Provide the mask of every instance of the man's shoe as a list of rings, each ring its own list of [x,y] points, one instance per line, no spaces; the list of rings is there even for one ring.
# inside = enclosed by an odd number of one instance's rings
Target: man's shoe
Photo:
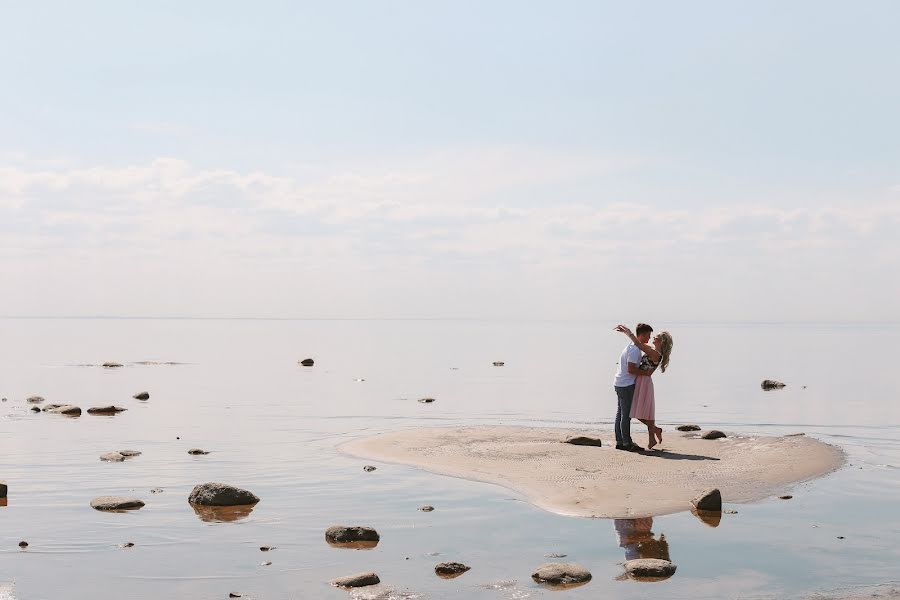
[[[618,444],[615,447],[616,450],[626,450],[626,447]]]
[[[641,452],[645,449],[641,447],[636,444],[632,443],[631,445],[625,448],[627,450],[633,452]]]

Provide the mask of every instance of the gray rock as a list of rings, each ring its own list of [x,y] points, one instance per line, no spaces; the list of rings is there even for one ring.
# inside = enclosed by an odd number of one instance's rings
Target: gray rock
[[[188,454],[193,455],[206,455],[210,453],[211,452],[201,449],[197,448],[193,448],[188,450]]]
[[[123,366],[122,364],[115,362],[108,361],[108,362],[103,362],[102,367],[109,368],[118,368]]]
[[[767,391],[771,390],[784,388],[786,384],[775,380],[766,379],[761,382],[761,388]]]
[[[259,547],[260,552],[261,551],[266,552],[276,549],[276,547],[272,546],[263,546]]]
[[[580,435],[569,435],[564,441],[564,443],[576,445],[601,447],[602,443],[599,437]]]
[[[625,572],[630,578],[656,580],[665,579],[670,577],[675,573],[677,566],[673,563],[669,561],[661,559],[635,559],[624,562]]]
[[[100,460],[110,462],[123,462],[126,458],[118,452],[108,452],[100,456]]]
[[[495,361],[491,364],[496,367],[501,367],[505,365],[505,362],[501,361]]]
[[[46,412],[54,414],[61,414],[71,416],[81,415],[82,411],[80,407],[72,405],[49,405],[42,409]]]
[[[117,547],[124,549],[131,548],[135,546],[135,543],[131,542],[128,542],[121,544]]]
[[[45,400],[43,397],[35,395],[36,396],[31,396],[27,398],[26,397],[26,402],[35,404],[44,402]]]
[[[23,540],[19,542],[18,545],[21,548],[27,548],[29,545],[27,541]]]
[[[148,400],[150,396],[148,392],[144,391],[136,394],[132,397],[135,399],[142,400]]]
[[[431,403],[435,402],[435,399],[433,398],[422,398],[418,400],[418,402],[423,403]]]
[[[139,509],[146,504],[139,499],[119,496],[103,496],[95,498],[91,502],[91,507],[97,510],[106,511],[114,511]]]
[[[329,527],[325,533],[325,537],[328,542],[333,543],[366,542],[376,542],[380,541],[380,536],[374,528],[363,526],[346,526],[339,525]]]
[[[300,361],[298,362],[303,366],[308,367],[312,367],[314,364],[314,360],[311,358],[307,358]]]
[[[460,562],[443,562],[438,564],[434,567],[435,573],[442,578],[454,578],[460,576],[472,568]]]
[[[592,577],[591,573],[585,568],[579,565],[572,563],[549,563],[539,566],[532,575],[532,579],[537,582],[558,585],[582,583],[589,581]]]
[[[430,512],[434,511],[434,507],[430,505],[425,505],[419,508],[419,510],[423,512]]]
[[[88,414],[98,414],[105,415],[116,414],[124,411],[128,409],[112,405],[108,405],[110,406],[92,407],[87,410]]]
[[[128,458],[135,457],[140,455],[143,453],[141,451],[133,450],[129,450],[125,449],[127,450],[120,450],[117,452],[126,458]]]
[[[1,481],[0,482],[0,499],[4,499],[7,498],[8,492],[8,486],[5,482]]]
[[[702,429],[698,425],[690,424],[681,425],[676,427],[677,431],[688,432],[695,431],[699,431]]]
[[[716,489],[710,489],[703,492],[692,500],[691,503],[698,511],[722,511],[722,499],[720,490]]]
[[[364,471],[369,472],[375,471],[376,469],[376,467],[371,465],[367,465],[363,467]]]
[[[233,486],[221,483],[210,482],[195,486],[190,494],[188,499],[191,504],[195,504],[203,506],[226,506],[253,505],[259,502],[260,499],[253,493]]]
[[[333,586],[351,588],[368,586],[380,583],[380,578],[373,572],[365,572],[343,577],[336,579],[331,582]]]
[[[701,438],[707,440],[713,440],[727,437],[726,434],[721,431],[717,430],[711,430],[702,434]]]

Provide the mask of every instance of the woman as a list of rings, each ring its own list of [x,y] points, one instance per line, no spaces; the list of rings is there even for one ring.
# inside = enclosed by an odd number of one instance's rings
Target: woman
[[[630,416],[639,420],[647,426],[648,430],[649,440],[647,448],[651,449],[662,441],[662,429],[655,425],[655,402],[652,375],[658,366],[663,373],[668,366],[673,343],[672,337],[666,330],[658,334],[652,339],[653,346],[640,342],[627,326],[619,325],[616,330],[626,334],[639,349],[645,353],[642,357],[636,379],[634,397]]]

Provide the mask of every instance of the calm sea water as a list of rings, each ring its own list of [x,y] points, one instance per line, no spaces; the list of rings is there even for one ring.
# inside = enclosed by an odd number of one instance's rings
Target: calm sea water
[[[628,548],[621,547],[613,521],[562,517],[534,508],[515,493],[494,486],[429,474],[413,468],[376,463],[377,472],[363,472],[364,462],[338,453],[336,446],[355,437],[412,426],[498,423],[608,429],[616,404],[610,381],[625,338],[611,331],[611,323],[435,321],[345,321],[0,319],[0,423],[0,478],[9,484],[8,504],[0,507],[0,599],[221,599],[233,591],[258,599],[374,597],[371,591],[347,592],[328,586],[330,578],[373,569],[392,592],[382,598],[646,598],[807,598],[813,593],[897,580],[900,486],[900,387],[888,357],[900,344],[900,328],[823,325],[671,325],[675,343],[670,372],[656,377],[658,418],[662,424],[689,422],[726,429],[771,434],[803,432],[846,449],[849,465],[830,476],[792,489],[793,498],[737,506],[713,529],[686,512],[641,524],[657,541],[663,534],[678,571],[670,580],[649,584],[619,579]],[[263,499],[248,516],[233,522],[206,522],[186,502],[194,484],[220,480],[250,489]],[[594,579],[584,587],[558,592],[535,586],[529,574],[554,551],[591,569]],[[381,532],[382,542],[369,552],[333,549],[323,541],[324,529],[335,523],[371,525]],[[24,398],[36,393],[53,402],[91,406],[116,403],[129,410],[114,417],[32,414]],[[88,505],[95,495],[139,496],[148,504],[141,510],[123,514],[99,514]],[[434,563],[447,560],[465,561],[473,570],[456,580],[441,580],[433,574]],[[141,450],[143,455],[118,465],[99,461],[100,453],[125,448]],[[758,382],[772,377],[789,383],[783,391],[762,392]],[[120,370],[92,367],[110,359],[125,364]],[[212,451],[208,456],[188,456],[192,446]],[[152,395],[146,403],[130,398],[144,389]],[[313,369],[296,365],[307,356],[317,360]],[[173,361],[181,364],[139,365],[140,361]],[[436,506],[431,514],[416,510],[422,503]],[[416,402],[423,395],[437,398],[431,405]]]

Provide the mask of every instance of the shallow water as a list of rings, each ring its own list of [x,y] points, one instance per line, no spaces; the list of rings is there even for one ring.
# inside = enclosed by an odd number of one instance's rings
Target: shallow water
[[[713,529],[686,512],[640,524],[643,540],[664,538],[678,571],[671,579],[653,584],[618,579],[626,556],[612,520],[563,518],[532,507],[515,493],[490,485],[428,474],[413,468],[377,463],[374,473],[361,470],[365,462],[339,454],[336,445],[358,436],[411,426],[497,423],[607,429],[616,404],[610,381],[624,338],[604,323],[436,321],[336,321],[24,319],[0,321],[0,423],[0,478],[10,485],[8,505],[0,508],[0,598],[226,598],[232,590],[253,598],[345,598],[349,593],[328,586],[329,579],[365,570],[375,570],[395,598],[645,598],[649,592],[672,598],[802,598],[819,591],[897,580],[900,484],[900,385],[879,359],[884,349],[900,346],[900,329],[829,325],[671,325],[675,347],[670,371],[657,377],[658,417],[664,425],[685,422],[762,434],[806,433],[846,449],[849,465],[832,475],[788,490],[795,498],[734,506]],[[250,489],[263,499],[251,513],[233,522],[202,521],[185,500],[193,485],[220,480]],[[530,572],[557,552],[591,569],[594,579],[581,588],[551,592],[531,582]],[[329,548],[323,530],[335,523],[372,525],[383,535],[377,548],[366,551]],[[24,398],[37,393],[50,402],[88,406],[116,404],[129,409],[117,416],[31,414]],[[136,495],[148,504],[140,511],[104,515],[89,508],[93,496]],[[441,580],[432,573],[435,562],[464,561],[473,569],[458,579]],[[101,463],[99,454],[129,447],[144,453],[123,463]],[[758,386],[763,377],[786,381],[784,390],[763,393]],[[126,365],[116,370],[94,366],[110,359]],[[212,451],[207,456],[188,456],[192,446]],[[145,403],[130,397],[143,389],[152,395]],[[296,364],[308,355],[317,360],[311,369]],[[416,402],[423,395],[437,398],[433,405]],[[364,599],[374,593],[366,589],[350,594]],[[416,510],[425,503],[436,507],[430,514]]]

